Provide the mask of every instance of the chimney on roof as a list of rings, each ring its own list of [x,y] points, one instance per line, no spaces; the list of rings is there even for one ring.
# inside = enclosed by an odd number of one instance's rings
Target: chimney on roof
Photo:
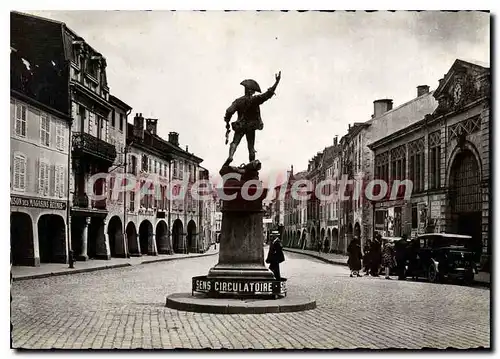
[[[334,138],[334,146],[337,146],[338,144],[338,136],[337,134]]]
[[[141,138],[139,139],[144,139],[144,118],[142,117],[142,113],[136,113],[136,115],[134,118],[134,122],[133,133],[134,137]]]
[[[146,119],[146,130],[152,134],[155,135],[157,134],[157,125],[158,119]]]
[[[419,85],[421,86],[417,86],[417,97],[419,97],[428,93],[429,93],[429,86],[427,85]]]
[[[186,145],[186,147],[185,151],[188,152],[188,145]]]
[[[374,113],[372,118],[374,118],[378,117],[391,110],[392,110],[393,104],[393,100],[391,99],[380,99],[374,101]]]
[[[168,142],[175,146],[179,146],[178,135],[178,133],[176,132],[170,132],[168,138]]]

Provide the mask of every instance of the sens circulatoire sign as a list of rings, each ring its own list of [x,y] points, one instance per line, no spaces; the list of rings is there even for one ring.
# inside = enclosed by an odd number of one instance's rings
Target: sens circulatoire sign
[[[276,294],[286,294],[286,288],[285,279],[278,281],[245,281],[231,280],[209,279],[205,276],[201,276],[199,277],[193,277],[192,290],[196,292],[229,294],[233,293],[253,295],[254,294],[267,294],[271,295]]]
[[[38,208],[58,210],[66,210],[66,202],[62,201],[34,198],[25,197],[11,196],[10,206],[15,206],[25,207]]]

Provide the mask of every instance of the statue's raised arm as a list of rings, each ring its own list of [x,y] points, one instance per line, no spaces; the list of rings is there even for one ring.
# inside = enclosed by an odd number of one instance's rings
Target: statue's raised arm
[[[238,119],[231,124],[234,134],[232,143],[230,144],[229,155],[224,165],[227,166],[231,163],[236,150],[243,136],[246,136],[249,150],[249,158],[250,162],[255,160],[255,151],[254,147],[255,139],[255,130],[263,130],[263,123],[260,112],[260,105],[271,98],[274,95],[281,78],[281,70],[275,76],[275,83],[265,92],[258,95],[253,95],[257,92],[261,92],[260,87],[256,81],[248,78],[240,83],[245,88],[245,92],[243,96],[235,100],[227,110],[224,119],[226,123],[226,145],[227,143],[230,130],[229,123],[233,114],[238,112]]]

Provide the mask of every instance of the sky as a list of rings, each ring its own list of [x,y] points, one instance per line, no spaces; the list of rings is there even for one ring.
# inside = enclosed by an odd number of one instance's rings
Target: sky
[[[263,91],[273,85],[275,73],[282,71],[282,78],[274,97],[260,107],[265,129],[256,133],[257,158],[262,162],[261,179],[275,177],[293,166],[296,173],[307,168],[308,160],[333,142],[334,137],[346,135],[349,123],[368,121],[373,113],[373,101],[382,98],[392,98],[396,107],[416,97],[417,85],[429,85],[432,91],[457,58],[490,63],[490,17],[489,13],[428,11],[420,12],[266,12],[244,11],[233,12],[149,11],[30,11],[30,13],[64,22],[107,59],[107,75],[111,93],[134,108],[128,122],[133,122],[133,115],[138,112],[147,117],[158,118],[158,134],[166,139],[170,131],[178,132],[181,146],[205,160],[200,164],[216,175],[228,155],[228,147],[225,143],[224,112],[234,99],[243,95],[242,80],[249,78],[256,80]],[[244,138],[237,150],[233,166],[248,162],[247,146]]]

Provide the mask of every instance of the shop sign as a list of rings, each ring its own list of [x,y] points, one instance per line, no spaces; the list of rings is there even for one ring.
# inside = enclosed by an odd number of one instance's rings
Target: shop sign
[[[431,213],[430,218],[435,219],[439,219],[441,215],[441,205],[439,201],[434,201],[432,202],[431,203]]]
[[[29,197],[11,196],[10,206],[14,206],[23,207],[38,208],[54,210],[66,210],[66,205],[67,205],[65,201],[59,201],[55,200],[43,199],[33,197]]]

